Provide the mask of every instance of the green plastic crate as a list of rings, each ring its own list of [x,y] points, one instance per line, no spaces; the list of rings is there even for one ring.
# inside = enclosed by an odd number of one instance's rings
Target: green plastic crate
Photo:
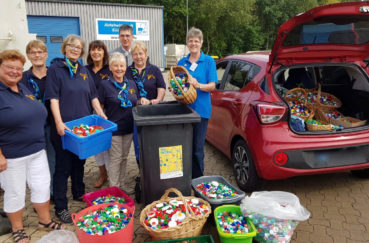
[[[160,243],[158,242],[165,243],[214,243],[214,241],[211,235],[203,235],[201,236],[191,237],[178,239],[168,240],[158,241],[154,241],[158,243]]]
[[[241,211],[240,206],[236,205],[225,205],[217,207],[214,211],[214,217],[217,229],[220,239],[222,243],[240,243],[238,242],[247,243],[252,243],[253,237],[256,236],[256,229],[252,222],[248,217],[247,220],[247,224],[250,226],[248,227],[252,230],[248,233],[246,234],[236,234],[226,233],[222,232],[217,220],[217,216],[219,213],[228,212],[235,213],[239,215],[243,215]]]

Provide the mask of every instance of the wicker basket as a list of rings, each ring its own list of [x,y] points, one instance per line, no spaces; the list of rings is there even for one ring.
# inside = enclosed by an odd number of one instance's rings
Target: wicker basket
[[[304,103],[306,106],[307,98],[307,94],[305,90],[301,88],[293,88],[295,89],[291,89],[285,93],[284,98],[287,101],[295,101],[300,103]]]
[[[197,97],[197,93],[195,88],[194,88],[192,84],[190,84],[188,89],[185,93],[182,88],[179,84],[176,78],[175,79],[176,75],[174,74],[181,74],[187,77],[187,78],[190,76],[188,72],[184,67],[180,66],[173,66],[170,68],[169,77],[169,88],[170,86],[170,80],[173,80],[176,84],[179,90],[181,91],[182,95],[179,95],[181,96],[175,94],[173,89],[170,89],[171,92],[174,98],[181,103],[186,104],[191,104],[195,101]]]
[[[327,117],[327,113],[332,113],[334,112],[340,115],[339,119],[344,117],[344,115],[335,109],[323,107],[318,105],[319,106],[314,106],[314,111],[316,120],[319,120],[327,123],[331,123],[336,125],[340,125],[336,123],[336,120],[338,119],[333,119],[328,116]]]
[[[318,92],[317,105],[318,105],[325,108],[340,108],[342,105],[342,103],[338,98],[331,94],[324,92],[321,91],[321,86],[319,83]],[[329,96],[329,97],[338,104],[335,105],[331,104],[327,104],[321,103],[321,97],[324,96]]]
[[[332,131],[333,129],[331,125],[329,124],[325,124],[321,125],[308,123],[306,121],[306,126],[308,131]]]
[[[189,237],[199,236],[205,223],[207,219],[211,213],[211,208],[210,204],[206,201],[202,199],[191,196],[187,197],[183,197],[181,192],[174,188],[168,188],[165,192],[161,199],[153,202],[145,207],[141,212],[140,217],[140,223],[146,230],[151,236],[153,241],[158,240],[165,240]],[[154,208],[156,204],[164,202],[168,202],[174,199],[178,200],[185,201],[185,199],[190,200],[194,198],[195,198],[208,207],[209,211],[204,215],[195,215],[191,208],[185,202],[186,209],[186,219],[180,224],[174,227],[162,229],[153,229],[145,224],[145,219],[148,213]],[[170,192],[177,194],[178,197],[171,198],[167,196]]]
[[[344,118],[335,119],[335,124],[337,125],[341,125],[345,128],[357,127],[362,126],[366,124],[366,120],[361,120],[351,117],[342,117]]]

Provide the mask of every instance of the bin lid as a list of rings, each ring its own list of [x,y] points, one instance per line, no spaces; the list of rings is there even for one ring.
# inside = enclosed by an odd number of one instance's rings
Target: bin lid
[[[188,106],[180,103],[166,103],[164,104],[153,105],[149,105],[143,106],[144,105],[137,106],[133,108],[133,115],[134,121],[137,126],[158,125],[170,124],[193,123],[197,123],[201,121],[201,118],[199,114]]]

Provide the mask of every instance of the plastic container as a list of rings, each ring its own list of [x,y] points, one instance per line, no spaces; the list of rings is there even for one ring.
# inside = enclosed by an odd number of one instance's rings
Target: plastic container
[[[192,179],[192,187],[195,193],[195,196],[200,197],[210,203],[213,210],[217,207],[226,204],[235,204],[240,205],[241,201],[245,196],[245,192],[241,190],[236,188],[225,179],[224,177],[220,176],[203,176],[198,178]],[[238,194],[233,197],[229,198],[221,199],[212,199],[203,194],[198,190],[196,188],[197,185],[202,183],[205,182],[211,182],[213,181],[217,181],[218,183],[222,183],[235,190]]]
[[[168,103],[146,106],[137,106],[133,108],[133,117],[138,130],[138,139],[140,151],[140,195],[142,195],[143,203],[147,204],[160,199],[166,189],[174,187],[181,191],[184,196],[191,196],[192,162],[192,144],[193,128],[192,123],[200,122],[201,118],[198,114],[186,105],[181,104],[177,103]]]
[[[125,199],[126,203],[123,203],[131,207],[134,207],[135,205],[133,199],[130,197],[123,191],[120,188],[116,187],[110,187],[108,188],[107,188],[92,192],[84,194],[83,196],[83,200],[85,201],[88,206],[93,206],[92,201],[97,198],[103,196],[111,195],[116,197],[120,197]]]
[[[191,237],[184,238],[178,239],[170,240],[154,241],[150,243],[153,243],[173,243],[209,243],[214,243],[214,241],[211,235],[201,235],[203,236]]]
[[[117,204],[120,206],[126,207],[131,214],[132,212],[132,217],[129,223],[122,229],[113,233],[105,235],[88,235],[85,231],[81,230],[77,227],[77,222],[80,217],[84,215],[108,206],[112,204],[100,204],[98,205],[90,206],[77,213],[72,214],[73,223],[74,223],[77,235],[80,243],[98,243],[119,242],[123,242],[127,243],[132,242],[133,237],[134,217],[134,208],[130,207],[125,204]]]
[[[216,208],[214,212],[214,218],[216,223],[216,227],[221,241],[223,243],[235,243],[239,242],[246,243],[252,243],[253,237],[255,237],[257,233],[256,229],[252,222],[248,217],[247,219],[247,223],[250,229],[250,232],[246,234],[236,234],[226,233],[222,232],[217,220],[217,214],[225,212],[229,212],[237,214],[241,216],[243,215],[241,211],[240,206],[236,205],[224,205]]]
[[[75,134],[71,132],[66,130],[64,136],[62,136],[62,141],[63,149],[66,149],[79,156],[80,159],[85,159],[101,152],[109,149],[111,145],[112,133],[117,130],[117,125],[113,122],[107,120],[97,115],[91,115],[82,118],[71,121],[65,123],[66,126],[71,129],[75,126],[80,126],[81,124],[90,125],[94,125],[103,126],[104,130],[90,135],[85,137],[80,137]]]

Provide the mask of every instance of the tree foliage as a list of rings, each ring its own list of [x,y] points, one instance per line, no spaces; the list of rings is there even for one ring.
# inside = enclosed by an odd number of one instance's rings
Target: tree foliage
[[[151,5],[155,5],[164,6],[164,23],[165,43],[185,43],[186,31],[186,18],[188,14],[188,27],[194,26],[201,29],[204,35],[204,39],[203,48],[204,52],[214,55],[222,56],[234,53],[246,52],[252,50],[256,50],[271,49],[277,33],[279,26],[288,19],[313,7],[340,2],[346,2],[350,0],[239,0],[137,0],[86,0],[88,1]],[[186,1],[188,1],[188,12],[186,6]]]

